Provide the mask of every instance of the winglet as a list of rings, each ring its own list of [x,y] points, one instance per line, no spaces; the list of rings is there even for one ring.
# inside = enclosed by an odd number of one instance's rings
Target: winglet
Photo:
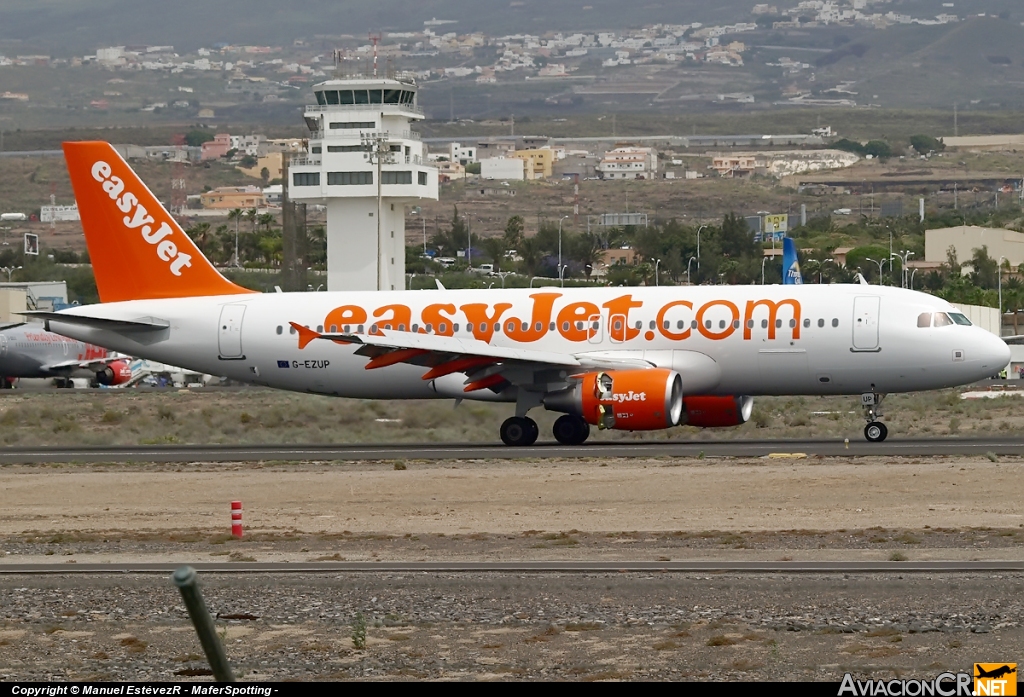
[[[320,337],[321,334],[302,325],[293,322],[289,322],[290,326],[298,332],[298,348],[301,350],[305,348],[310,342]]]
[[[229,281],[220,274],[115,149],[108,142],[66,142],[63,146],[101,301],[114,302],[141,299],[174,298],[244,294],[253,292]]]

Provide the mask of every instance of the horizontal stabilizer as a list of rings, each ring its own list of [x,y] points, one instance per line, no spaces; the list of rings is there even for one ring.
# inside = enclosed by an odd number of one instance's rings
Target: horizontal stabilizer
[[[168,321],[151,317],[146,317],[128,320],[93,317],[62,312],[40,311],[25,311],[18,314],[44,320],[48,326],[50,322],[57,322],[106,330],[122,333],[127,332],[157,331],[169,328],[170,324]]]

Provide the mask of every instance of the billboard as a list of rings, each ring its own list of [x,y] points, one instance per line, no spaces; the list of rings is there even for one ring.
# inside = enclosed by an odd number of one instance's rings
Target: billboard
[[[25,233],[24,238],[24,255],[39,255],[39,250],[38,235],[30,233]]]
[[[788,214],[770,214],[765,216],[764,221],[764,228],[765,233],[784,233],[788,232]]]

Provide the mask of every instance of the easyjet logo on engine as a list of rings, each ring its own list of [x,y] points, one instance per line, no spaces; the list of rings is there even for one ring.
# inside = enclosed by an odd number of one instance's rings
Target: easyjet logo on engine
[[[143,239],[149,244],[154,246],[157,257],[168,265],[172,275],[182,276],[182,269],[191,266],[191,255],[179,251],[176,244],[167,238],[173,234],[173,228],[164,220],[154,231],[156,220],[140,202],[137,194],[125,190],[125,184],[121,178],[113,174],[111,166],[107,162],[98,161],[93,164],[91,171],[93,178],[102,184],[102,189],[116,205],[119,211],[126,214],[122,222],[129,229],[139,231]]]
[[[646,392],[637,393],[630,391],[627,393],[612,393],[612,401],[620,403],[638,401],[646,401],[647,397]]]

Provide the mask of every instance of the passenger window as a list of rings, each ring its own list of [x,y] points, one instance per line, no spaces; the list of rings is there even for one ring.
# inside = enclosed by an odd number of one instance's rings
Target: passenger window
[[[819,328],[823,328],[825,324],[825,323],[824,319],[819,319],[817,323],[817,324]]]
[[[651,320],[649,324],[649,329],[653,330],[656,326],[656,324],[655,320]]]
[[[934,313],[933,320],[934,318],[934,326],[937,327],[950,326],[954,323],[946,313]]]
[[[297,332],[296,331],[294,327],[290,327],[289,332],[289,333],[293,335]]]
[[[712,323],[710,320],[706,320],[705,323],[705,328],[710,329],[711,329],[712,325]]]
[[[585,324],[581,321],[577,321],[576,324],[576,329],[578,330],[582,330]]]
[[[691,329],[696,329],[698,328],[698,324],[696,320],[692,320],[691,323]]]
[[[680,320],[678,321],[677,322],[677,329],[683,329],[685,325],[685,321]]]
[[[638,320],[635,324],[635,328],[639,330],[640,329],[642,329],[642,321]]]
[[[622,321],[617,319],[614,323],[614,329],[618,331],[622,329]]]
[[[278,335],[282,335],[283,331],[283,327],[280,325],[279,324],[276,328],[276,334]]]
[[[360,324],[357,329],[357,333],[361,333],[360,334],[364,332],[364,325]]]
[[[401,331],[405,332],[405,325],[403,324],[399,324],[398,326],[398,330]]]
[[[425,329],[428,334],[432,333],[433,329],[432,324],[429,323],[425,325]]]
[[[466,324],[466,329],[469,333],[474,331],[474,324],[471,322]],[[413,331],[416,331],[416,325],[413,325]]]
[[[809,328],[811,323],[809,318],[805,318],[803,321],[803,327],[805,328]]]
[[[670,322],[667,320],[666,319],[663,323],[663,329],[667,330],[670,329]]]
[[[529,328],[529,323],[525,322],[523,322],[521,328],[523,332],[526,332]]]
[[[493,329],[494,333],[500,333],[501,329],[501,327],[500,323],[495,323]]]
[[[720,320],[719,325],[719,329],[724,329],[726,324],[727,323],[723,320]]]
[[[440,323],[438,327],[438,331],[443,334],[446,333],[447,329],[447,324],[445,323]]]
[[[563,321],[562,326],[562,332],[569,331],[570,327],[570,323],[566,321]]]
[[[454,323],[456,324],[453,324],[453,332],[458,333],[460,325],[458,323]]]
[[[832,321],[832,327],[835,328],[839,326],[839,320],[836,318],[835,317]]]
[[[732,324],[733,329],[737,329],[740,327],[740,323],[739,320],[734,320]]]
[[[931,323],[931,313],[923,313],[918,316],[917,323],[918,328],[925,328],[930,327]]]
[[[543,325],[541,322],[537,322],[535,326],[535,331],[539,332],[543,330]]]
[[[418,332],[419,328],[419,325],[417,324],[413,324],[411,327],[412,332]]]
[[[317,330],[317,332],[322,333],[323,331],[323,325],[318,325]]]
[[[789,327],[791,328],[795,328],[796,326],[796,321],[795,319],[791,319],[789,322]]]
[[[782,326],[782,321],[781,319],[777,319],[775,323],[776,328],[781,328]]]
[[[331,325],[330,331],[332,332],[330,333],[336,333],[337,331],[337,325]]]
[[[768,321],[769,320],[766,319],[762,320],[761,325],[762,329],[766,329],[768,326]]]
[[[351,325],[344,325],[344,331],[346,334],[350,333],[351,329]]]
[[[556,331],[556,324],[555,322],[551,322],[549,325],[549,331],[553,332]]]
[[[506,331],[509,332],[514,332],[515,330],[515,324],[511,321],[506,324]]]

